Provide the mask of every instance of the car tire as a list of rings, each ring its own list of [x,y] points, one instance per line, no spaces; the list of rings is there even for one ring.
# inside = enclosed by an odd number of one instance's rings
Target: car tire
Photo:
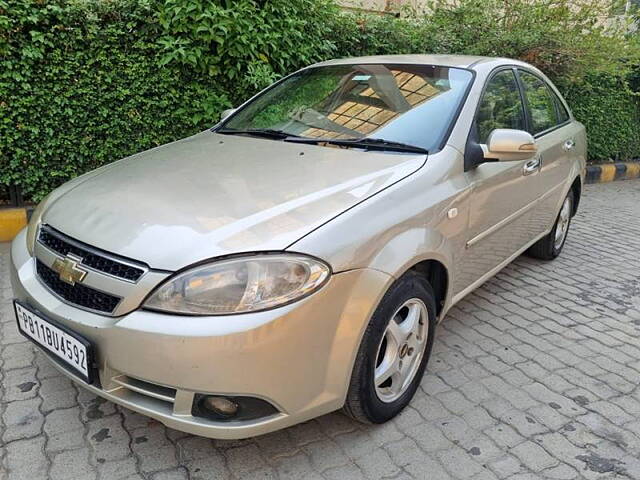
[[[408,272],[396,281],[385,294],[373,315],[366,329],[355,361],[350,384],[343,410],[348,416],[363,423],[383,423],[397,415],[410,401],[418,388],[432,350],[435,333],[436,319],[436,305],[433,289],[426,279],[415,272]],[[392,372],[396,370],[387,380],[381,381],[388,372]]]
[[[574,195],[573,190],[570,190],[564,200],[553,228],[549,234],[539,240],[526,252],[531,257],[543,260],[551,260],[557,257],[561,252],[567,237],[573,212],[574,202]]]

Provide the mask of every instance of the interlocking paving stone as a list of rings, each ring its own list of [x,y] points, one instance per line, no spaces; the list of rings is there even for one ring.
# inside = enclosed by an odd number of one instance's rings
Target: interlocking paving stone
[[[539,262],[523,256],[454,307],[439,328],[430,365],[411,406],[392,422],[379,426],[361,426],[337,412],[269,435],[238,441],[210,440],[171,430],[151,419],[119,407],[73,385],[23,338],[14,325],[8,270],[8,245],[0,243],[0,480],[70,479],[129,480],[206,479],[433,479],[507,480],[640,479],[640,248],[640,180],[587,186],[563,254],[553,262]]]

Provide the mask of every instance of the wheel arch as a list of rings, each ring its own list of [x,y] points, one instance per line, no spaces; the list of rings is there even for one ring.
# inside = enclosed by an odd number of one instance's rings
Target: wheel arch
[[[446,303],[449,289],[449,273],[446,266],[438,260],[432,258],[420,261],[409,268],[407,272],[411,271],[417,273],[427,280],[431,286],[435,295],[436,305],[436,314],[440,317]]]
[[[571,186],[571,190],[573,191],[574,198],[572,216],[574,216],[577,212],[581,196],[582,182],[580,176],[576,176]]]
[[[432,228],[416,227],[400,233],[380,247],[368,262],[366,266],[389,274],[395,279],[399,279],[409,271],[413,271],[419,274],[430,283],[434,291],[438,319],[441,320],[443,315],[449,308],[452,296],[451,294],[454,283],[454,255],[456,244],[444,236],[439,230]]]

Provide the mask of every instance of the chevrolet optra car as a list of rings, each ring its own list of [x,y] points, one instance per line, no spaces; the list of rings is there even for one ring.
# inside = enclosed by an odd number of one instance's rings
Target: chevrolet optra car
[[[434,342],[436,326],[451,307],[523,252],[547,261],[560,254],[580,198],[585,168],[586,134],[553,84],[537,69],[520,61],[480,57],[415,55],[343,59],[312,65],[282,79],[234,110],[228,111],[212,130],[117,161],[64,184],[40,203],[27,226],[13,241],[11,273],[18,329],[40,347],[62,372],[95,394],[154,418],[175,429],[215,438],[239,438],[267,433],[341,408],[357,420],[379,424],[397,415],[410,401],[420,383]]]

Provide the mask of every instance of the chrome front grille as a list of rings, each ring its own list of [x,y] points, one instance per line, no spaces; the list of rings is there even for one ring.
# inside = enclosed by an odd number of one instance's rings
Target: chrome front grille
[[[171,274],[171,272],[150,269],[148,265],[91,246],[69,237],[48,225],[40,225],[34,248],[34,272],[40,283],[50,292],[66,303],[91,312],[109,316],[121,316],[131,312],[139,307],[150,291]]]
[[[59,254],[63,257],[70,253],[82,258],[82,265],[91,268],[100,272],[120,278],[124,280],[135,282],[145,273],[146,268],[142,266],[138,266],[129,261],[99,250],[72,239],[50,227],[44,224],[40,229],[38,241],[51,250]]]
[[[71,285],[60,280],[59,274],[47,266],[39,260],[36,260],[36,270],[37,274],[43,283],[53,292],[66,301],[75,305],[91,310],[103,313],[112,313],[120,302],[121,298],[91,288],[78,283]]]

